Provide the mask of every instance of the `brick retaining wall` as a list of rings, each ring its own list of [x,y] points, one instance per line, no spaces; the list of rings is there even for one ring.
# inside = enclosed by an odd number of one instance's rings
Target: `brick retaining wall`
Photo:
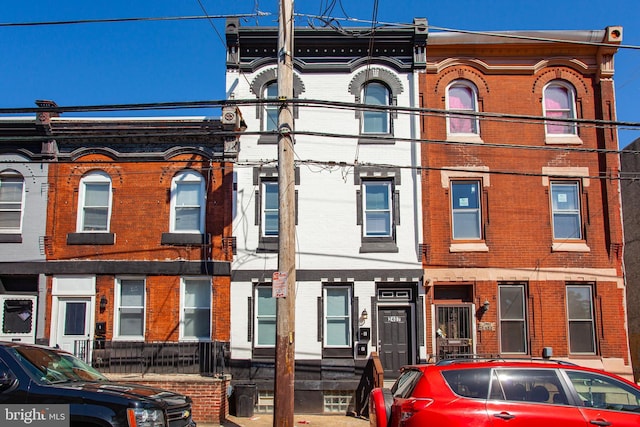
[[[230,383],[230,377],[219,378],[205,377],[198,375],[158,375],[152,374],[148,375],[116,374],[108,374],[111,380],[155,387],[187,395],[192,398],[193,402],[192,408],[193,418],[197,423],[222,423],[229,414],[229,408],[227,396],[227,390]]]

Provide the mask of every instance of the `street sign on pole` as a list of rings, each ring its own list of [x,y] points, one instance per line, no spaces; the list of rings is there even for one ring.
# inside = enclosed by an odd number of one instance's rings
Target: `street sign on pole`
[[[272,278],[272,298],[280,298],[287,297],[287,279],[288,275],[287,272],[274,272]]]

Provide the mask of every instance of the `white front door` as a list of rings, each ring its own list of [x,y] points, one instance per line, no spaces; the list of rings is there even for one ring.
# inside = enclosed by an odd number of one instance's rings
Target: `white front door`
[[[91,297],[59,297],[58,302],[58,321],[57,340],[56,344],[61,348],[71,353],[83,352],[84,344],[76,348],[75,341],[86,341],[90,339],[91,301]],[[76,354],[77,356],[84,357],[84,354]]]

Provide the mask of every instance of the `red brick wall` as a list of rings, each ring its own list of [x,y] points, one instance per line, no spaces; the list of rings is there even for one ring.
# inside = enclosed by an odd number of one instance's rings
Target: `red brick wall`
[[[188,378],[178,379],[167,377],[163,377],[155,379],[122,379],[127,382],[144,385],[168,390],[189,396],[192,400],[192,405],[193,419],[198,423],[209,423],[222,424],[229,414],[229,408],[227,394],[227,389],[230,384],[230,380],[226,379],[214,379],[194,376]]]
[[[540,279],[547,272],[567,271],[572,277],[582,276],[585,283],[594,283],[596,332],[600,356],[622,358],[627,362],[628,350],[625,322],[621,253],[622,235],[618,181],[594,178],[599,176],[616,175],[619,168],[617,154],[597,154],[594,149],[618,150],[615,131],[587,125],[580,126],[581,145],[547,146],[543,121],[515,119],[480,119],[482,143],[468,144],[451,142],[445,144],[447,137],[445,116],[436,113],[423,116],[421,156],[425,170],[422,175],[423,240],[427,247],[423,260],[427,278],[430,270],[470,269],[468,274],[450,278],[450,284],[466,283],[473,287],[476,308],[486,299],[490,299],[491,309],[481,317],[483,322],[498,322],[497,288],[499,281],[515,280],[510,277],[487,281],[476,278],[478,269],[506,269],[539,272],[528,279],[527,320],[532,355],[539,356],[543,347],[553,347],[555,356],[567,356],[568,349],[565,281]],[[576,89],[578,118],[614,120],[614,94],[611,80],[597,80],[597,67],[586,71],[563,65],[539,66],[541,58],[566,56],[571,58],[592,56],[597,63],[595,50],[577,48],[570,51],[563,49],[500,46],[492,49],[479,46],[446,46],[432,45],[429,49],[430,63],[446,58],[471,58],[493,64],[495,68],[471,65],[471,61],[461,60],[455,65],[429,68],[420,78],[420,98],[424,108],[445,110],[446,87],[457,78],[472,81],[478,89],[479,107],[481,112],[542,116],[542,90],[549,81],[559,78],[571,83]],[[481,193],[487,252],[451,252],[451,204],[449,190],[442,187],[442,168],[472,168],[488,167],[490,183]],[[543,167],[586,167],[590,177],[581,194],[583,221],[586,225],[585,241],[589,252],[567,252],[551,251],[553,241],[549,187],[543,185],[542,171]],[[499,327],[494,331],[478,331],[476,342],[478,353],[499,353]],[[427,353],[432,352],[430,336],[435,327],[427,315]],[[595,281],[589,271],[616,273]],[[429,314],[434,294],[428,291],[425,312]],[[521,71],[500,72],[501,65],[512,65]],[[581,148],[582,153],[562,148]],[[446,279],[436,284],[446,285]]]
[[[222,242],[223,237],[231,237],[232,221],[231,217],[232,169],[230,165],[215,163],[211,164],[198,156],[181,155],[165,163],[151,162],[115,162],[100,153],[81,157],[72,163],[54,163],[50,165],[49,209],[47,221],[47,234],[51,240],[48,256],[50,260],[88,259],[97,260],[196,260],[207,259],[231,261],[231,252]],[[207,181],[207,204],[206,231],[212,235],[212,247],[204,249],[196,246],[160,246],[161,234],[169,231],[170,198],[171,178],[186,167],[200,172]],[[116,234],[115,245],[66,245],[67,234],[76,231],[79,182],[83,175],[94,170],[101,170],[111,175],[113,192],[113,207],[111,217],[110,231]]]
[[[116,162],[103,154],[90,154],[70,163],[54,163],[50,164],[49,210],[47,220],[48,260],[76,260],[80,262],[89,260],[146,261],[210,260],[231,262],[233,256],[230,241],[232,233],[232,164],[212,163],[196,155],[180,155],[166,162]],[[173,246],[160,244],[162,233],[169,232],[170,198],[171,179],[177,172],[191,167],[206,178],[207,198],[206,231],[211,235],[211,244],[207,246]],[[110,229],[116,236],[114,245],[66,245],[67,234],[76,232],[79,182],[83,175],[94,170],[101,170],[108,173],[112,178],[113,200]],[[146,275],[147,311],[145,338],[150,341],[163,340],[176,341],[179,333],[180,276]],[[213,276],[212,281],[213,309],[212,339],[226,341],[230,339],[230,276]],[[103,294],[109,302],[102,313],[96,306],[95,321],[107,323],[107,340],[113,336],[114,282],[116,276],[95,274],[97,302]],[[48,308],[50,312],[51,278],[49,278]],[[47,315],[46,335],[48,335],[51,315]]]

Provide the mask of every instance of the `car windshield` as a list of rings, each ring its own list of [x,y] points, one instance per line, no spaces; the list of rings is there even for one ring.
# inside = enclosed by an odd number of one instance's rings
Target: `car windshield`
[[[41,347],[20,347],[12,349],[17,358],[21,359],[34,377],[43,382],[48,383],[56,383],[72,381],[108,381],[106,377],[80,359],[66,352],[49,349]]]

